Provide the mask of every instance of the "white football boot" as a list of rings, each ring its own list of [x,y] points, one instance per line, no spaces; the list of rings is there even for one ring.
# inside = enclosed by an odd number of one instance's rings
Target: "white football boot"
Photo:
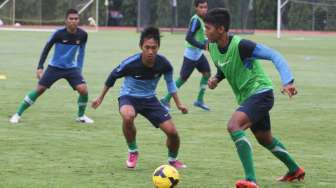
[[[19,123],[19,122],[21,118],[21,116],[16,113],[10,118],[9,122],[13,124],[15,124]]]
[[[82,116],[77,118],[76,119],[77,123],[78,122],[90,124],[94,123],[94,121],[90,118],[85,115]]]

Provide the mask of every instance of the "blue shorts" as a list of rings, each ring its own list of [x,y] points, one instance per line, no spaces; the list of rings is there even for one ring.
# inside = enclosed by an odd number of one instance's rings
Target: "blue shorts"
[[[65,69],[61,69],[56,67],[50,66],[48,66],[46,70],[44,72],[41,79],[39,80],[38,84],[46,87],[49,88],[58,80],[63,78],[66,79],[73,89],[75,90],[78,85],[86,83],[79,69],[77,68]]]
[[[191,60],[186,57],[184,57],[183,63],[182,67],[180,71],[180,78],[183,80],[187,80],[194,70],[196,68],[199,72],[203,73],[205,72],[209,72],[210,74],[210,66],[205,56],[202,53],[202,56],[198,59],[200,60],[195,61]]]
[[[125,95],[118,98],[119,104],[119,109],[124,105],[130,105],[134,107],[136,114],[140,114],[150,121],[154,127],[159,128],[159,125],[164,122],[171,119],[171,117],[169,113],[161,104],[156,97],[146,98],[139,98]]]
[[[274,102],[274,99],[273,90],[269,90],[264,92],[250,96],[249,98],[244,101],[236,111],[240,111],[245,113],[249,118],[252,123],[251,129],[253,132],[264,131],[270,131],[271,129],[270,117],[269,112],[273,106]]]

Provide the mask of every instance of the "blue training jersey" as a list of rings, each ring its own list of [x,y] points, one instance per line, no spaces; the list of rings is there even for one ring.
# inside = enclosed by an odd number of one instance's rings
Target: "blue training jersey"
[[[142,61],[141,54],[136,54],[126,59],[118,66],[111,72],[105,83],[106,87],[113,87],[114,83],[118,78],[125,77],[125,78],[120,91],[120,96],[124,96],[124,95],[136,97],[152,97],[156,95],[156,88],[159,81],[163,74],[167,85],[168,93],[175,93],[177,90],[175,83],[173,79],[173,68],[169,61],[163,56],[158,54],[156,57],[153,67],[148,67],[144,65]]]
[[[202,50],[206,49],[205,48],[205,43],[201,43],[196,40],[196,32],[202,27],[201,23],[199,19],[193,18],[187,32],[185,40],[196,48],[191,48],[189,47],[185,48],[184,55],[186,57],[191,60],[196,61],[201,57],[203,53]]]
[[[43,50],[39,61],[38,68],[43,68],[43,65],[47,57],[49,52],[53,45],[55,45],[54,52],[53,56],[49,63],[49,66],[58,67],[56,68],[66,69],[77,68],[82,69],[84,59],[86,42],[88,37],[87,32],[79,28],[78,27],[76,33],[69,33],[66,28],[62,28],[55,31],[49,39],[46,44]]]

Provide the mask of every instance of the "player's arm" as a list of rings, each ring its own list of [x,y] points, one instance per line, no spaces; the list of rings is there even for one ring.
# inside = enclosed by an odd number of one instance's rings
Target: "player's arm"
[[[125,68],[121,65],[120,65],[112,71],[109,75],[105,82],[105,84],[99,96],[93,101],[92,100],[91,107],[95,109],[99,107],[102,102],[103,102],[104,98],[111,87],[113,87],[117,79],[123,77],[125,74]]]
[[[186,40],[188,42],[192,45],[200,49],[201,49],[205,50],[207,45],[207,42],[203,43],[198,42],[195,38],[195,35],[197,31],[201,26],[201,24],[199,20],[197,19],[193,19],[187,33],[185,41]]]
[[[220,70],[220,68],[216,66],[217,68],[217,72],[215,76],[211,77],[208,81],[208,87],[211,89],[215,89],[217,87],[218,83],[222,81],[222,80],[226,78],[225,77],[224,73]]]
[[[282,92],[283,92],[287,93],[289,97],[293,97],[292,96],[297,94],[296,87],[295,89],[294,82],[294,78],[286,61],[282,55],[278,52],[266,46],[261,44],[257,44],[251,41],[247,40],[242,40],[239,45],[239,49],[242,61],[247,64],[251,59],[258,59],[269,60],[273,63],[280,75],[282,84]]]
[[[82,43],[81,45],[80,43],[79,52],[77,56],[78,66],[79,67],[81,71],[83,68],[83,66],[85,54],[86,45],[88,37],[87,33],[86,32]]]
[[[38,79],[40,79],[42,77],[43,71],[43,65],[45,62],[47,57],[50,50],[54,44],[56,40],[56,36],[57,32],[53,33],[51,37],[48,40],[45,46],[44,47],[41,55],[39,61],[36,73]]]
[[[166,82],[168,92],[172,95],[173,98],[177,108],[183,113],[188,113],[188,109],[182,104],[177,94],[177,88],[175,83],[173,79],[173,70],[171,66],[169,70],[164,74],[164,78]]]

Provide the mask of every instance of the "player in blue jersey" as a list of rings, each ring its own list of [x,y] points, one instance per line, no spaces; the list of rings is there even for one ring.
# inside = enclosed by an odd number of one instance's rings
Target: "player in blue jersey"
[[[171,165],[177,168],[183,168],[186,166],[177,159],[180,141],[176,128],[168,112],[160,103],[156,97],[156,93],[155,91],[160,78],[163,75],[166,82],[169,93],[171,93],[178,109],[183,113],[187,113],[187,108],[182,105],[176,92],[176,86],[173,80],[173,68],[168,60],[164,56],[157,54],[160,46],[160,34],[158,28],[150,27],[142,31],[139,45],[143,53],[139,53],[132,56],[123,61],[120,65],[113,70],[105,82],[105,86],[100,94],[92,103],[92,107],[96,109],[102,102],[110,87],[113,87],[116,80],[122,77],[125,77],[123,84],[120,91],[120,95],[118,99],[119,103],[119,109],[122,120],[123,132],[127,142],[129,153],[126,163],[128,168],[135,168],[137,163],[138,155],[138,148],[136,142],[136,129],[134,125],[134,120],[138,113],[140,114],[150,121],[155,128],[160,128],[167,136],[168,160]]]
[[[203,53],[203,50],[206,50],[207,44],[207,40],[205,34],[205,28],[203,18],[207,12],[208,8],[207,0],[195,0],[194,3],[196,13],[191,19],[189,26],[188,32],[185,39],[186,40],[185,45],[184,58],[182,66],[180,72],[180,77],[176,81],[176,86],[179,88],[186,82],[194,70],[196,68],[202,75],[200,82],[200,89],[197,98],[194,102],[194,106],[198,107],[207,111],[211,110],[204,102],[204,98],[205,92],[207,85],[208,80],[210,76],[210,67],[208,62],[206,58]],[[169,104],[171,96],[168,92],[165,97],[161,99],[161,103],[169,110]]]
[[[78,27],[79,21],[79,15],[76,9],[69,9],[66,14],[65,21],[66,27],[56,30],[50,38],[44,48],[40,58],[36,73],[37,77],[39,80],[37,87],[26,95],[23,101],[15,114],[11,117],[10,122],[15,123],[19,122],[24,111],[34,103],[39,96],[40,96],[58,80],[62,78],[66,79],[73,89],[79,93],[78,104],[78,116],[76,121],[84,123],[93,123],[93,120],[85,115],[85,111],[88,100],[88,91],[86,83],[82,75],[82,69],[84,60],[86,41],[87,43],[87,33]],[[45,72],[43,65],[52,46],[55,46],[54,54]]]

